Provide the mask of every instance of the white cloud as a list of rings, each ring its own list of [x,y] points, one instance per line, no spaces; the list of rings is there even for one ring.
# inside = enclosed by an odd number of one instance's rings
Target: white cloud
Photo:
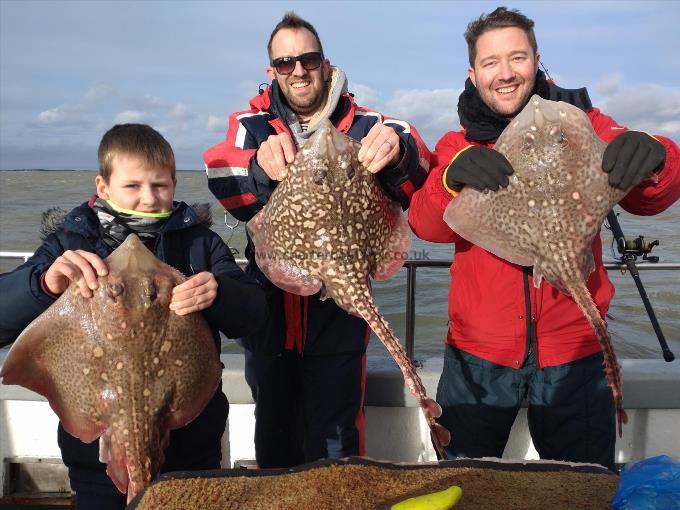
[[[120,112],[115,116],[114,121],[115,124],[128,123],[137,123],[141,122],[145,119],[149,118],[149,114],[147,112],[143,112],[134,110],[127,110]]]
[[[53,124],[62,122],[66,119],[68,115],[65,109],[64,105],[54,108],[41,112],[38,116],[38,122],[45,124]]]
[[[597,83],[596,87],[596,91],[604,96],[611,96],[619,92],[623,79],[623,75],[620,73],[614,73],[604,77]]]
[[[39,113],[36,120],[38,126],[49,126],[52,128],[65,127],[69,127],[84,121],[83,119],[84,110],[81,105],[75,105],[63,104],[56,107],[45,110]]]
[[[222,134],[226,133],[228,125],[228,117],[222,116],[209,115],[207,119],[206,126],[208,131]]]
[[[437,140],[447,131],[460,129],[457,112],[458,97],[463,89],[431,89],[399,90],[394,93],[387,103],[385,113],[392,115],[413,124],[429,146],[433,147]]]
[[[667,136],[678,140],[680,136],[680,97],[680,88],[663,87],[656,84],[645,83],[628,85],[622,81],[616,89],[604,89],[610,91],[608,95],[603,94],[603,99],[598,104],[606,114],[610,115],[619,123],[630,128]]]
[[[195,118],[196,114],[188,109],[186,105],[182,103],[177,103],[168,114],[169,117],[175,119],[186,122]]]
[[[115,89],[111,84],[104,82],[100,82],[94,84],[88,89],[83,98],[83,103],[96,103],[102,100],[109,99],[117,94]]]
[[[374,109],[378,109],[378,105],[380,96],[378,91],[366,85],[358,83],[351,84],[351,91],[354,95],[357,104],[363,106]]]

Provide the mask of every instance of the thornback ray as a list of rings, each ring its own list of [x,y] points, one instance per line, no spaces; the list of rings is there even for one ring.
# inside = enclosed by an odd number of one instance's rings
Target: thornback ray
[[[467,185],[447,208],[443,218],[453,230],[464,238],[503,259],[522,266],[533,266],[534,287],[539,287],[542,278],[573,299],[595,332],[604,356],[604,368],[608,384],[612,391],[617,413],[618,433],[622,436],[622,424],[627,422],[627,416],[623,408],[621,371],[606,324],[587,287],[587,279],[595,267],[592,250],[592,243],[609,211],[627,192],[610,186],[601,165],[606,144],[598,137],[585,113],[573,105],[546,100],[534,95],[525,107],[502,132],[494,147],[508,159],[514,170],[508,186],[496,192],[481,192]]]
[[[0,373],[3,384],[21,385],[46,397],[68,433],[88,443],[100,438],[100,461],[107,463],[107,473],[120,491],[127,494],[128,502],[154,479],[162,465],[170,431],[182,427],[197,417],[215,393],[221,376],[219,357],[210,329],[200,313],[179,316],[169,309],[172,288],[186,279],[183,275],[154,256],[135,235],[131,234],[105,261],[109,269],[108,275],[97,279],[99,285],[92,298],[84,298],[74,283],[43,313],[27,326],[11,347]]]
[[[392,355],[403,374],[407,386],[418,402],[426,418],[436,448],[441,458],[446,458],[442,445],[448,444],[451,435],[434,420],[441,414],[441,407],[429,398],[412,362],[406,355],[391,327],[379,313],[370,293],[370,278],[387,279],[400,269],[408,252],[410,241],[410,230],[398,204],[387,196],[374,176],[358,160],[360,144],[336,130],[327,120],[300,149],[289,166],[286,178],[279,183],[267,204],[246,226],[254,244],[257,264],[268,278],[283,290],[304,296],[321,292],[322,299],[331,298],[346,312],[363,318]]]

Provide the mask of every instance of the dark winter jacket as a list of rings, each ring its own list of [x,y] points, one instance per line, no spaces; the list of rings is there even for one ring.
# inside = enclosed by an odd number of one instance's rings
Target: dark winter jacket
[[[206,219],[184,203],[175,203],[174,212],[162,228],[154,250],[156,256],[187,276],[204,271],[212,272],[218,282],[218,294],[212,306],[203,312],[212,332],[218,350],[220,346],[219,331],[232,338],[247,334],[264,321],[266,316],[266,306],[262,290],[257,283],[237,266],[229,249],[219,236],[206,226]],[[80,249],[96,253],[103,259],[113,251],[102,239],[99,233],[99,222],[93,210],[85,203],[69,212],[60,224],[56,226],[29,260],[12,272],[0,275],[0,346],[12,342],[29,323],[53,303],[54,299],[41,290],[40,279],[50,266],[64,251]]]

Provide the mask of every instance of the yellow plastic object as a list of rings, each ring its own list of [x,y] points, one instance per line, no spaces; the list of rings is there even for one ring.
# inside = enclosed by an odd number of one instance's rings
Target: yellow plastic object
[[[462,496],[462,489],[458,486],[452,486],[445,490],[419,496],[402,501],[391,506],[391,510],[448,510],[454,507]]]

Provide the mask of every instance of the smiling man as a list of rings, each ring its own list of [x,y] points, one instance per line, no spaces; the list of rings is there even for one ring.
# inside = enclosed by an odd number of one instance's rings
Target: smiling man
[[[411,125],[356,105],[347,90],[347,80],[342,70],[332,66],[325,56],[318,34],[311,24],[289,12],[273,30],[268,45],[269,65],[266,72],[272,83],[250,101],[250,110],[233,114],[230,118],[226,140],[207,150],[204,156],[210,189],[232,215],[243,222],[249,220],[266,204],[277,184],[287,176],[287,164],[292,162],[297,151],[324,120],[329,118],[338,130],[361,142],[360,160],[376,177],[386,192],[406,209],[412,194],[425,180],[429,164],[429,152]],[[246,377],[256,403],[255,447],[259,467],[286,467],[321,458],[336,458],[364,453],[363,407],[366,347],[370,331],[364,321],[343,311],[330,299],[322,301],[318,295],[302,297],[282,291],[267,280],[255,263],[253,246],[250,242],[246,253],[249,260],[248,272],[256,277],[267,290],[270,315],[257,332],[241,341],[246,350]]]
[[[424,186],[414,194],[408,220],[418,237],[431,242],[455,243],[455,257],[451,269],[448,312],[449,320],[444,366],[436,397],[444,412],[439,420],[451,433],[448,455],[469,457],[502,456],[512,425],[524,398],[529,402],[528,418],[530,434],[541,458],[598,463],[614,469],[615,417],[613,400],[602,369],[603,357],[595,334],[573,300],[544,281],[535,289],[529,269],[505,261],[460,237],[443,221],[443,212],[465,185],[492,192],[508,185],[513,169],[505,157],[491,148],[505,127],[522,110],[534,93],[546,99],[569,102],[585,111],[596,133],[608,144],[601,166],[609,175],[609,184],[630,191],[619,205],[633,214],[652,215],[669,207],[680,196],[680,151],[670,139],[625,129],[591,105],[586,89],[565,90],[547,81],[538,68],[540,59],[531,20],[517,11],[501,7],[469,24],[465,33],[469,56],[468,80],[459,99],[458,111],[463,131],[445,133],[432,155],[432,170]],[[602,247],[599,235],[593,242],[595,268],[586,284],[603,317],[615,292],[602,263]]]

